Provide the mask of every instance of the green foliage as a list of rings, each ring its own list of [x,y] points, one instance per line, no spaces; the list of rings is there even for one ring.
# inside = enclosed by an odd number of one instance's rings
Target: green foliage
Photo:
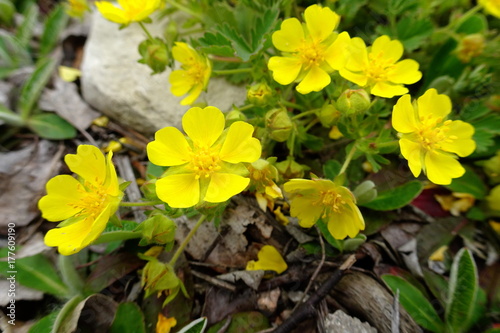
[[[130,302],[119,304],[112,326],[110,328],[109,333],[145,333],[146,331],[145,327],[144,316],[141,310],[137,304]]]
[[[75,137],[77,133],[75,128],[69,123],[65,120],[59,116],[55,114],[43,113],[45,114],[38,114],[31,117],[27,120],[27,125],[32,131],[38,135],[43,138],[55,140],[68,139]]]
[[[202,333],[204,332],[207,325],[207,319],[206,317],[202,317],[200,318],[195,320],[186,326],[181,329],[178,333]]]
[[[53,50],[57,43],[60,35],[63,30],[66,26],[68,21],[68,17],[62,4],[60,4],[53,9],[47,18],[45,22],[44,29],[40,42],[39,57],[43,58],[49,54]]]
[[[385,211],[397,209],[402,207],[408,204],[423,190],[423,186],[421,182],[414,180],[416,181],[411,181],[405,184],[392,189],[387,190],[379,193],[376,199],[362,205],[363,206],[372,209],[376,210]]]
[[[487,188],[481,179],[470,167],[466,167],[466,171],[464,175],[459,178],[453,179],[451,184],[447,186],[451,191],[461,193],[467,193],[473,195],[477,199],[484,199],[487,192]]]

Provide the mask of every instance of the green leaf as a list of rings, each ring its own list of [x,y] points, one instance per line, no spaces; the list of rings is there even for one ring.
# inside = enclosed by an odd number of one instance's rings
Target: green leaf
[[[383,211],[398,209],[408,204],[417,196],[418,196],[423,189],[423,186],[421,182],[416,180],[414,180],[405,184],[389,190],[384,191],[378,194],[377,198],[370,202],[361,205],[371,209]]]
[[[47,139],[55,140],[66,139],[74,138],[77,133],[76,129],[69,123],[67,121],[55,114],[43,113],[32,117],[27,120],[27,125],[30,129],[41,137]]]
[[[475,14],[467,19],[467,20],[460,25],[456,30],[457,33],[471,34],[480,33],[487,30],[488,26],[486,17],[482,14]]]
[[[22,117],[26,120],[29,116],[38,100],[39,97],[50,78],[56,66],[56,60],[49,58],[43,58],[38,62],[35,70],[23,85],[20,94],[19,101],[17,107]]]
[[[27,49],[20,43],[18,39],[12,36],[7,33],[0,30],[0,79],[8,76],[10,73],[19,68],[33,64],[32,63],[31,56]]]
[[[465,105],[460,111],[460,115],[462,120],[467,122],[471,122],[473,120],[480,118],[485,115],[492,111],[481,101],[472,101],[472,102]]]
[[[207,325],[207,319],[206,317],[202,317],[200,318],[195,320],[177,332],[179,333],[203,333]]]
[[[15,12],[15,8],[13,3],[9,0],[0,0],[0,23],[7,24],[5,25],[10,25],[12,22],[13,17]]]
[[[35,26],[38,20],[39,12],[38,5],[33,2],[28,5],[23,12],[23,17],[24,19],[21,25],[18,29],[16,34],[16,38],[23,47],[27,48],[32,38],[34,31]]]
[[[325,176],[325,178],[332,180],[338,175],[341,169],[341,163],[336,160],[331,159],[333,160],[328,160],[323,166],[323,172]]]
[[[0,261],[0,274],[8,278],[12,273],[8,273],[14,270],[17,271],[16,276],[16,281],[22,285],[45,292],[58,297],[64,297],[68,296],[69,291],[67,287],[60,278],[51,262],[42,254],[38,254],[36,255],[15,260],[14,268],[8,265],[12,264],[7,261]],[[7,260],[7,258],[3,258],[3,260]],[[9,256],[7,252],[7,257]]]
[[[478,199],[482,199],[486,196],[487,192],[487,188],[480,177],[469,167],[465,167],[466,172],[463,176],[459,178],[453,179],[451,184],[446,186],[449,189],[454,192],[471,194],[474,198]]]
[[[262,313],[255,311],[248,312],[243,312],[237,313],[232,315],[230,319],[223,320],[215,324],[208,329],[206,333],[217,333],[223,331],[226,333],[250,333],[259,332],[269,328],[269,320]],[[231,320],[228,326],[227,324],[227,320]],[[228,327],[225,329],[221,331],[222,327]]]
[[[275,25],[279,14],[279,10],[277,6],[273,7],[265,10],[264,14],[262,16],[258,17],[254,26],[254,29],[251,30],[251,40],[253,52],[257,53],[264,45],[263,39],[265,38],[267,34],[271,32]]]
[[[24,122],[20,115],[7,108],[3,105],[0,102],[0,120],[1,120],[10,125],[20,127],[24,125]]]
[[[58,42],[61,33],[67,24],[68,20],[68,16],[66,13],[63,5],[59,5],[55,7],[46,20],[43,33],[41,37],[40,44],[39,57],[42,58],[48,55],[54,48]]]
[[[402,42],[406,51],[410,52],[420,47],[425,41],[433,32],[433,25],[429,18],[417,19],[410,16],[402,19],[398,22],[397,27],[397,35],[398,39]]]
[[[206,32],[203,37],[198,40],[201,46],[203,52],[221,56],[226,57],[234,57],[234,51],[231,44],[231,41],[219,33],[214,34],[210,32]]]
[[[447,301],[445,312],[446,325],[449,332],[458,333],[467,331],[471,324],[471,320],[475,311],[475,307],[478,285],[477,269],[471,253],[468,249],[462,248],[456,255],[451,268]]]
[[[59,310],[57,310],[42,318],[29,329],[28,333],[45,333],[50,332],[52,327],[53,327],[54,323],[59,312]]]
[[[232,27],[227,24],[223,24],[222,26],[219,26],[219,33],[229,40],[237,55],[244,61],[248,61],[253,53],[249,45],[242,36],[239,32],[238,32]]]
[[[336,239],[333,237],[328,229],[327,223],[326,223],[321,219],[320,219],[316,222],[316,226],[320,229],[321,233],[328,243],[332,246],[337,249],[341,252],[344,250],[344,242],[345,241]]]
[[[144,316],[141,310],[137,304],[130,302],[125,303],[121,303],[118,307],[113,323],[108,333],[145,333],[146,331],[145,327]]]
[[[421,291],[402,278],[397,276],[389,275],[382,275],[382,278],[395,294],[399,289],[400,295],[399,299],[402,305],[405,309],[413,318],[416,322],[427,330],[438,333],[443,332],[444,324],[431,304],[424,296]]]

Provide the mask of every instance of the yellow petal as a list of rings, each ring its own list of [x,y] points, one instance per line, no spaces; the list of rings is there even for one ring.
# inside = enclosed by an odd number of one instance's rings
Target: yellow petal
[[[425,157],[425,162],[426,174],[428,178],[432,183],[440,185],[450,185],[452,178],[457,178],[462,176],[465,172],[465,170],[462,166],[456,159],[451,156],[437,152],[433,151],[428,151]]]
[[[422,146],[418,143],[407,139],[402,138],[399,142],[402,155],[408,160],[408,164],[411,171],[414,176],[417,177],[419,176],[422,169],[422,158],[423,150]]]
[[[40,199],[38,203],[38,207],[42,212],[42,217],[50,221],[61,221],[69,218],[80,212],[83,208],[79,207],[75,207],[75,203],[77,203],[85,197],[85,191],[82,185],[74,178],[68,175],[59,175],[49,180],[46,185],[47,192],[48,194]]]
[[[186,112],[182,119],[182,126],[187,135],[192,139],[194,143],[204,147],[211,147],[223,132],[225,124],[225,119],[223,113],[216,107],[209,106],[203,109],[197,107],[193,107]]]
[[[131,13],[131,20],[134,21],[141,21],[149,16],[158,8],[160,4],[160,0],[146,0],[148,1],[143,1],[143,6],[139,7],[140,9],[135,11]]]
[[[341,32],[335,40],[327,49],[325,53],[325,60],[329,66],[336,70],[339,70],[344,67],[348,58],[349,54],[350,37],[347,32]]]
[[[311,5],[305,10],[304,15],[305,21],[310,35],[313,39],[323,41],[335,30],[338,25],[340,20],[340,16],[327,7],[321,7],[317,5]]]
[[[88,232],[81,245],[86,246],[90,244],[98,238],[104,230],[111,216],[116,211],[112,211],[112,205],[108,204],[94,220],[88,220],[92,222]]]
[[[183,42],[176,42],[173,48],[172,49],[172,54],[175,60],[179,61],[183,64],[189,64],[194,63],[197,61],[198,53],[191,47],[187,44]]]
[[[416,131],[417,124],[416,113],[411,102],[411,95],[404,95],[398,99],[397,104],[393,107],[392,118],[392,125],[397,132],[404,133],[410,133]]]
[[[166,127],[155,132],[155,140],[151,142],[147,145],[147,154],[150,161],[154,164],[161,166],[175,166],[187,163],[190,159],[190,147],[184,136],[177,128],[171,127]]]
[[[274,80],[283,85],[287,85],[291,83],[296,80],[302,67],[300,59],[293,57],[282,57],[274,56],[269,59],[268,68],[273,72],[273,76]]]
[[[297,91],[302,94],[307,94],[313,91],[321,91],[325,87],[331,82],[331,78],[329,74],[324,70],[317,66],[312,66],[304,78],[301,82],[296,88]]]
[[[203,89],[203,86],[200,84],[196,84],[190,91],[187,97],[186,97],[179,103],[182,105],[190,105],[194,103],[201,93]]]
[[[389,63],[394,63],[402,57],[404,49],[402,43],[397,40],[391,40],[387,35],[383,35],[376,39],[371,47],[370,53],[375,56],[379,55]]]
[[[68,82],[72,82],[76,80],[77,78],[81,76],[81,71],[78,69],[70,67],[64,66],[59,66],[58,69],[58,73],[62,80]]]
[[[190,91],[195,84],[193,79],[186,70],[175,70],[170,74],[169,79],[171,86],[170,90],[174,96],[180,96],[184,95]]]
[[[104,184],[103,185],[106,189],[106,193],[113,196],[121,196],[121,191],[120,192],[119,186],[118,179],[115,167],[112,161],[113,153],[114,152],[110,151],[107,156],[106,161],[106,180]]]
[[[271,270],[276,272],[280,274],[288,268],[286,263],[281,255],[276,248],[270,245],[264,245],[258,253],[258,261],[250,261],[247,265],[246,270]]]
[[[250,179],[238,175],[225,173],[213,173],[211,177],[206,194],[205,193],[204,201],[214,203],[223,202],[229,199],[233,196],[240,193],[249,185]]]
[[[330,214],[329,220],[327,225],[328,229],[332,236],[336,239],[343,239],[348,236],[352,238],[356,236],[359,232],[359,231],[364,229],[364,220],[358,207],[353,203],[348,201],[348,203],[343,208],[340,212]]]
[[[273,33],[272,38],[273,43],[275,47],[281,51],[286,52],[293,52],[297,50],[304,38],[304,32],[301,23],[295,18],[290,18],[283,21],[281,25],[281,29]]]
[[[49,230],[45,236],[44,241],[47,246],[53,247],[57,246],[60,254],[65,255],[70,255],[78,252],[87,245],[83,243],[89,232],[91,227],[91,223],[89,223],[89,219],[84,219],[65,227],[60,228],[56,228]]]
[[[313,192],[316,190],[316,185],[314,181],[313,180],[301,179],[292,179],[283,185],[285,186],[284,187],[285,191],[291,193],[308,191]]]
[[[350,40],[348,47],[349,53],[348,60],[346,64],[346,69],[352,72],[361,72],[365,71],[368,65],[368,55],[367,48],[365,43],[360,37],[355,37]]]
[[[70,170],[94,185],[100,187],[105,181],[106,171],[107,171],[104,154],[96,147],[91,145],[79,145],[76,154],[67,154],[65,157],[65,161]]]
[[[304,197],[299,194],[296,197],[292,198],[291,204],[290,215],[298,218],[299,225],[304,228],[311,228],[319,219],[324,211],[324,207],[320,205],[313,205],[313,199],[319,200],[319,196],[315,195],[312,197]]]
[[[159,199],[167,203],[171,208],[186,208],[194,206],[200,202],[200,187],[199,180],[195,178],[195,174],[173,174],[160,179],[156,183],[156,193]]]
[[[237,121],[230,126],[225,140],[220,151],[219,156],[222,160],[231,163],[236,163],[245,162],[252,163],[259,159],[262,149],[260,142],[258,139],[252,137],[254,130],[254,126],[242,121]]]
[[[448,127],[450,130],[445,134],[449,137],[452,136],[456,137],[450,142],[445,142],[441,143],[441,149],[448,152],[452,152],[457,154],[458,156],[463,157],[467,156],[473,153],[476,148],[476,144],[472,137],[474,133],[474,128],[471,124],[458,120],[456,121],[452,121]]]
[[[175,317],[171,317],[169,318],[165,317],[162,313],[159,313],[157,322],[156,327],[156,333],[169,333],[172,327],[176,326],[177,324]]]
[[[408,93],[408,89],[401,85],[397,84],[392,84],[388,82],[378,81],[372,88],[370,92],[374,95],[386,98],[390,98]]]
[[[423,74],[419,70],[419,64],[415,60],[409,59],[405,59],[395,64],[394,67],[389,70],[387,74],[387,80],[394,83],[412,84],[420,80]]]
[[[427,90],[422,96],[418,98],[417,102],[418,106],[418,113],[420,117],[425,117],[429,115],[432,115],[436,117],[445,117],[451,112],[452,106],[450,98],[446,95],[437,93],[436,89],[432,88]]]
[[[121,9],[115,6],[111,3],[107,1],[96,1],[95,4],[99,12],[107,19],[113,22],[121,24],[128,24],[130,23],[130,19],[126,16],[124,10]]]
[[[356,84],[361,87],[363,87],[367,84],[368,78],[365,73],[361,72],[355,73],[346,69],[347,68],[342,68],[339,70],[339,74],[344,78]]]

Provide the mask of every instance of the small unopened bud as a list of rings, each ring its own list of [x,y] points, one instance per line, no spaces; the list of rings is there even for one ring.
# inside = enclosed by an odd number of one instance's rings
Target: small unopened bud
[[[266,127],[268,130],[272,139],[279,142],[283,142],[287,140],[290,135],[293,128],[293,124],[286,110],[282,108],[274,109],[269,111],[265,116]]]
[[[141,231],[142,235],[142,238],[139,245],[143,246],[154,243],[155,244],[165,244],[172,243],[174,240],[176,228],[175,222],[169,218],[161,214],[157,214],[150,217],[141,223],[135,230],[137,231]]]
[[[242,121],[246,121],[247,119],[247,118],[244,113],[239,110],[234,109],[227,113],[225,119],[226,117],[226,122]]]
[[[479,34],[472,34],[468,35],[461,39],[457,48],[457,56],[461,62],[466,63],[470,62],[472,58],[476,57],[482,54],[485,46],[485,40],[483,35]]]
[[[250,87],[247,92],[247,98],[249,102],[253,104],[258,106],[262,106],[269,105],[272,100],[273,92],[271,88],[264,82],[260,82],[262,83],[255,84]]]
[[[148,39],[141,43],[138,48],[142,58],[137,62],[145,64],[153,70],[153,74],[155,74],[163,72],[169,63],[169,57],[167,45],[159,38],[152,39],[154,40]]]
[[[277,169],[284,179],[303,178],[305,173],[305,171],[309,169],[307,166],[297,163],[292,157],[288,157],[286,160],[275,164],[275,165]]]
[[[319,112],[318,117],[322,125],[326,127],[329,127],[336,123],[336,121],[340,118],[341,114],[339,110],[332,104],[326,104],[321,108]]]
[[[355,90],[348,89],[341,94],[337,101],[336,106],[338,110],[347,115],[361,113],[367,110],[370,106],[370,97],[367,92],[363,89],[359,89]]]
[[[156,193],[156,178],[145,181],[140,188],[144,196],[147,200],[155,201],[159,200]]]

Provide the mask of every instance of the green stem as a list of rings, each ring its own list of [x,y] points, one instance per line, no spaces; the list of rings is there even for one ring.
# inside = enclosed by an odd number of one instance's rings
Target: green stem
[[[459,26],[477,12],[483,7],[479,4],[478,4],[472,8],[465,13],[458,19],[455,21],[449,23],[445,28],[446,29],[454,29],[454,28]]]
[[[153,37],[143,23],[143,22],[138,21],[140,22],[138,22],[139,25],[145,33],[147,36],[149,40],[153,41],[154,39]]]
[[[202,28],[197,28],[195,29],[194,29],[183,31],[179,33],[179,36],[189,36],[194,34],[199,33],[206,31],[206,29]]]
[[[58,262],[58,266],[63,280],[66,286],[68,286],[70,290],[69,291],[71,296],[76,295],[83,295],[84,287],[84,282],[79,274],[76,269],[74,264],[74,260],[75,256],[71,256],[59,255]]]
[[[339,175],[343,174],[345,172],[353,157],[355,152],[356,152],[356,144],[354,144],[346,157],[346,159],[343,164],[340,171],[339,170]]]
[[[240,111],[244,111],[252,108],[256,105],[250,104],[246,105],[245,105],[241,107],[238,107],[239,112]]]
[[[122,241],[132,239],[141,238],[143,233],[139,232],[129,231],[110,231],[112,232],[108,232],[101,234],[99,238],[92,243],[93,245],[112,242],[115,241]]]
[[[191,230],[174,254],[172,258],[169,262],[169,265],[174,266],[179,257],[182,253],[192,237],[193,237],[197,230],[202,224],[205,220],[207,216],[206,215],[202,215],[196,224]]]
[[[399,140],[395,140],[391,141],[378,144],[376,144],[376,148],[379,149],[389,147],[394,147],[399,146]]]
[[[299,105],[285,100],[281,100],[283,101],[279,102],[285,106],[289,107],[303,111],[305,110],[304,106]]]
[[[201,20],[202,19],[202,15],[199,13],[198,13],[183,5],[182,5],[175,0],[166,0],[166,4],[167,3],[176,8],[193,16]]]
[[[243,73],[247,73],[252,71],[252,70],[251,66],[250,68],[242,68],[223,70],[213,70],[212,73],[216,75],[229,75]]]
[[[317,118],[313,119],[305,128],[306,133],[308,130],[309,132],[309,129],[321,121]]]
[[[296,120],[309,115],[314,114],[321,109],[314,109],[306,111],[294,116],[290,119],[295,120]]]
[[[132,207],[149,206],[153,206],[161,204],[163,204],[163,202],[161,201],[145,201],[143,202],[121,202],[120,205],[122,207]]]

